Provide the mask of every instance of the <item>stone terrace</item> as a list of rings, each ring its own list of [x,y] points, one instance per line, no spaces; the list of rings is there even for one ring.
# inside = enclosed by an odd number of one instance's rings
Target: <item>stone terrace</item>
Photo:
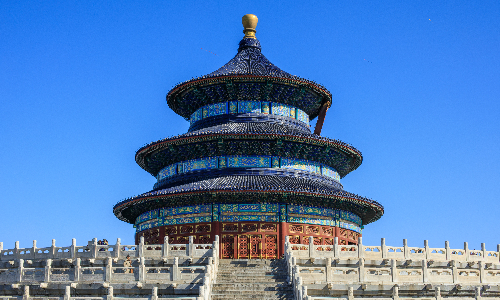
[[[121,245],[120,240],[114,245],[98,245],[95,238],[88,246],[77,246],[74,238],[71,247],[56,247],[54,239],[51,247],[37,249],[35,240],[32,248],[20,248],[17,241],[14,249],[2,250],[0,243],[0,299],[51,299],[111,300],[115,297],[146,300],[169,299],[209,299],[211,284],[217,274],[218,258],[218,239],[212,244],[194,244],[191,236],[189,244],[175,245],[169,244],[166,238],[164,244],[156,245],[145,245],[142,238],[139,245]],[[127,256],[131,257],[131,265],[124,264]]]
[[[405,299],[409,298],[430,299],[500,299],[500,278],[499,247],[494,251],[486,251],[483,243],[481,250],[469,250],[466,242],[463,249],[450,249],[447,241],[444,248],[430,248],[426,240],[423,247],[409,247],[404,239],[402,247],[387,246],[383,238],[380,246],[364,246],[360,237],[358,245],[339,245],[336,237],[334,245],[314,245],[311,237],[309,245],[297,245],[286,242],[286,259],[293,282],[296,299],[304,300],[335,299]]]

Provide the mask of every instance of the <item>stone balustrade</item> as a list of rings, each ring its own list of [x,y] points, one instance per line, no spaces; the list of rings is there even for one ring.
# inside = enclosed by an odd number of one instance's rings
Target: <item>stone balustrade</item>
[[[3,243],[0,242],[0,261],[8,261],[22,259],[26,260],[43,259],[75,259],[79,258],[83,259],[94,258],[113,258],[124,259],[128,254],[131,258],[146,257],[153,258],[176,257],[182,258],[207,257],[212,256],[212,244],[194,244],[192,236],[187,244],[169,244],[165,237],[163,244],[153,245],[145,245],[143,237],[138,245],[122,245],[119,238],[115,245],[98,245],[96,237],[86,246],[76,246],[76,239],[72,239],[72,245],[65,247],[56,247],[55,240],[52,240],[52,246],[43,248],[36,247],[37,240],[33,240],[33,247],[29,248],[19,248],[19,242],[16,241],[14,249],[3,249]]]
[[[338,299],[334,295],[344,299],[349,299],[369,295],[383,299],[399,299],[401,293],[417,298],[434,299],[455,296],[459,299],[480,299],[482,294],[489,296],[493,295],[500,297],[500,264],[498,251],[486,251],[483,243],[480,250],[469,250],[466,242],[463,249],[450,249],[447,241],[444,248],[429,248],[426,240],[423,247],[409,247],[405,240],[402,247],[386,246],[383,238],[380,246],[364,246],[360,238],[360,245],[339,245],[336,237],[333,245],[314,245],[311,237],[309,245],[290,244],[288,238],[285,247],[285,256],[289,270],[290,278],[294,287],[296,299],[315,299],[315,295],[323,299]]]
[[[118,297],[125,297],[133,299],[141,299],[126,293],[146,294],[148,300],[167,299],[166,293],[190,295],[182,298],[175,297],[175,299],[190,299],[209,300],[212,285],[217,275],[218,265],[219,242],[218,235],[212,244],[195,244],[192,236],[187,244],[169,244],[166,236],[163,244],[145,246],[143,237],[138,245],[121,245],[119,238],[115,245],[98,245],[95,238],[88,246],[76,246],[74,238],[71,247],[56,247],[54,239],[51,247],[37,249],[35,240],[32,248],[20,248],[17,241],[14,249],[3,249],[0,242],[0,299],[14,299],[21,289],[24,300],[29,298],[46,299],[39,295],[50,291],[51,299],[58,296],[64,300],[75,299],[89,300],[96,299],[110,300],[114,297],[113,287],[122,287],[118,292]],[[107,290],[106,295],[102,295],[102,288]],[[130,262],[125,263],[129,255]],[[159,287],[162,295],[158,296]],[[123,286],[131,286],[124,290]],[[29,292],[35,291],[36,296]],[[79,291],[84,287],[85,292]],[[133,290],[139,288],[139,292]]]
[[[500,263],[500,243],[495,251],[486,251],[484,242],[481,245],[481,250],[472,250],[468,248],[468,243],[465,241],[463,249],[450,249],[448,240],[443,248],[429,248],[427,239],[424,242],[424,247],[409,247],[405,238],[402,247],[385,246],[385,239],[382,237],[380,246],[366,246],[362,244],[362,239],[360,236],[358,245],[338,245],[338,238],[334,238],[334,245],[313,245],[313,240],[311,236],[309,245],[297,244],[291,244],[293,255],[298,258],[315,258],[320,257],[343,258],[387,259],[391,259],[420,260],[424,259],[431,260],[441,260],[446,261],[453,260],[471,262]]]

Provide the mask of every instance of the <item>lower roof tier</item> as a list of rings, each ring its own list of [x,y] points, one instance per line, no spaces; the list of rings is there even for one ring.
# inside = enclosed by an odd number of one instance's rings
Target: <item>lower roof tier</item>
[[[261,175],[255,176],[224,176],[202,180],[169,188],[151,191],[122,201],[116,204],[113,209],[114,213],[119,219],[129,223],[134,223],[139,215],[145,212],[161,208],[214,203],[278,203],[308,205],[313,205],[328,208],[339,209],[352,212],[361,218],[363,225],[376,221],[383,215],[384,207],[376,201],[353,194],[324,182],[302,178]]]
[[[335,169],[341,178],[360,166],[362,159],[361,152],[352,146],[339,140],[334,140],[322,137],[289,127],[285,125],[272,123],[229,123],[207,128],[151,143],[138,150],[136,154],[136,162],[144,169],[156,177],[161,170],[167,166],[183,161],[206,157],[236,155],[260,155],[285,157],[312,161],[329,166]]]

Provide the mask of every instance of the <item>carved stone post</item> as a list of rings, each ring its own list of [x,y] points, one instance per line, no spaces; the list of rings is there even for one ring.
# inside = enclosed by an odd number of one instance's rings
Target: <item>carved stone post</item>
[[[300,277],[298,277],[298,283],[297,287],[299,294],[299,295],[298,299],[303,300],[303,295],[302,282],[302,278]]]
[[[396,261],[395,259],[391,259],[391,267],[392,281],[394,282],[398,282],[398,274],[399,276],[397,269]]]
[[[97,257],[97,253],[99,249],[98,248],[97,242],[97,238],[94,238],[93,241],[92,249],[93,253],[92,252],[92,257],[95,258]]]
[[[436,300],[440,300],[442,299],[441,294],[441,288],[439,287],[437,287],[435,288]]]
[[[476,286],[475,289],[475,299],[478,300],[482,299],[481,292],[481,286]]]
[[[315,257],[314,254],[314,238],[315,237],[311,236],[309,238],[309,258],[311,259]]]
[[[362,237],[359,237],[358,240],[358,258],[363,258],[364,256],[364,251],[362,241]]]
[[[3,249],[3,242],[0,242],[0,251],[4,250]]]
[[[451,253],[449,245],[449,241],[445,241],[445,255],[447,261],[448,259],[448,262],[451,258]]]
[[[81,259],[79,258],[76,259],[76,264],[74,272],[74,280],[75,282],[79,282],[80,281],[81,265]]]
[[[139,268],[138,273],[139,271],[139,281],[144,283],[146,275],[145,263],[145,259],[144,257],[140,257],[140,261]]]
[[[164,239],[162,256],[163,258],[167,258],[169,254],[169,245],[168,236],[165,236]]]
[[[453,283],[458,283],[458,273],[456,263],[456,261],[454,260],[451,261],[452,269]]]
[[[144,255],[144,238],[142,235],[140,238],[140,242],[138,246],[138,255],[139,257],[143,257]]]
[[[16,241],[15,243],[14,254],[17,259],[21,258],[20,257],[19,245],[19,241]]]
[[[195,252],[194,236],[189,236],[188,254],[189,257],[194,258]]]
[[[340,256],[340,251],[338,241],[338,237],[334,237],[334,256],[335,258],[339,258]]]
[[[47,259],[46,262],[45,270],[44,275],[44,281],[46,282],[50,282],[51,269],[52,259]]]
[[[110,285],[108,288],[108,293],[106,297],[106,300],[113,300],[113,286]]]
[[[219,264],[218,260],[219,262],[220,252],[220,248],[219,235],[215,235],[215,239],[214,242],[216,246],[216,263],[217,265]]]
[[[121,257],[121,239],[119,238],[118,237],[115,245],[113,248],[114,248],[114,257],[119,258]]]
[[[23,259],[19,259],[19,265],[18,269],[17,280],[18,282],[22,282],[24,265],[24,261]]]
[[[430,256],[429,249],[428,240],[424,240],[425,257],[427,259],[431,258],[430,257],[429,254]]]
[[[66,286],[65,289],[64,300],[70,300],[71,296],[71,286]]]
[[[106,282],[111,282],[112,278],[112,262],[113,264],[112,258],[107,258],[106,263],[105,283]]]
[[[152,288],[152,293],[151,300],[158,300],[158,287],[156,286]]]
[[[354,290],[352,286],[348,288],[348,300],[354,300]]]
[[[403,239],[404,256],[405,259],[410,259],[410,255],[409,250],[407,243],[407,239]]]
[[[482,282],[486,281],[484,263],[483,261],[479,261],[478,263],[479,263],[480,279],[480,283],[484,283]]]
[[[51,252],[52,258],[55,258],[56,254],[56,240],[54,239],[52,239]]]
[[[70,257],[74,259],[76,258],[76,252],[77,254],[76,247],[76,240],[74,237],[72,240],[72,244],[70,250]]]
[[[481,246],[482,256],[484,260],[487,256],[486,257],[486,252],[485,243],[481,243]]]
[[[364,282],[365,280],[365,271],[364,258],[360,258],[359,261],[359,280],[360,282]]]
[[[174,259],[174,263],[172,267],[171,272],[172,281],[176,281],[179,280],[179,270],[178,261],[178,257],[175,257]]]
[[[464,242],[464,246],[465,254],[466,261],[469,261],[470,257],[470,255],[468,247],[468,243],[466,242]]]
[[[325,271],[326,277],[326,282],[328,282],[332,281],[332,268],[331,266],[332,260],[331,258],[327,258],[326,261],[326,267]]]
[[[25,285],[24,287],[23,300],[29,300],[30,298],[30,296],[29,285]]]
[[[33,246],[30,252],[31,252],[31,255],[29,255],[33,258],[31,259],[35,259],[35,255],[37,247],[36,248],[37,241],[35,240],[33,240]]]
[[[200,285],[199,292],[199,298],[204,300],[205,298],[206,300],[205,293],[205,287],[203,284],[201,287]]]
[[[295,287],[298,283],[299,266],[295,265],[293,267],[293,274],[292,272],[293,277],[292,280]]]
[[[399,288],[398,286],[394,286],[393,289],[393,294],[392,299],[397,300],[399,300]]]
[[[423,282],[426,283],[428,282],[428,271],[427,260],[423,259],[425,260],[422,260],[422,268],[423,278]]]
[[[385,242],[385,238],[381,238],[381,252],[382,252],[381,254],[383,259],[385,259],[387,256],[387,250]]]

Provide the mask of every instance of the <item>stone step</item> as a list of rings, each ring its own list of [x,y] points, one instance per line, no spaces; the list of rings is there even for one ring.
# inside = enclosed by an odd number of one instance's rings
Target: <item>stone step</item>
[[[275,274],[255,273],[250,273],[244,274],[236,272],[235,273],[219,274],[221,273],[217,274],[218,277],[223,278],[232,278],[236,277],[245,278],[252,277],[271,278],[285,278],[288,276],[285,274]]]
[[[276,295],[270,296],[254,294],[255,295],[247,297],[240,295],[212,295],[212,300],[226,300],[230,299],[247,300],[293,300],[293,295]]]
[[[262,282],[283,282],[289,279],[285,276],[276,278],[274,278],[270,276],[266,277],[262,276],[250,276],[248,277],[217,277],[217,282],[227,282],[248,281],[250,280]]]
[[[288,276],[288,269],[284,260],[238,259],[240,260],[220,260],[219,263],[216,282],[212,287],[212,300],[226,300],[230,299],[247,300],[293,300],[293,287],[287,282]]]
[[[279,291],[286,292],[290,291],[291,287],[289,286],[279,287],[281,286],[262,286],[259,284],[247,284],[250,286],[245,286],[241,284],[240,285],[234,286],[229,285],[227,286],[221,286],[217,285],[212,287],[212,292],[214,293],[221,292],[226,293],[229,291],[242,291],[240,292],[246,291],[250,292],[263,291],[275,292]]]
[[[216,273],[218,274],[227,275],[242,274],[242,276],[251,276],[255,274],[270,275],[282,275],[289,274],[286,272],[277,272],[262,270],[230,270],[232,271],[226,270],[220,270]]]
[[[274,282],[281,281],[285,281],[288,279],[287,276],[274,277],[272,276],[250,276],[246,277],[236,276],[218,276],[217,278],[218,282],[232,281],[230,282],[232,282],[240,280],[258,280],[263,282],[267,282],[269,281]]]
[[[246,269],[260,269],[279,270],[287,270],[288,268],[289,267],[283,266],[258,266],[250,265],[246,266],[246,265],[241,266],[227,265],[219,265],[218,268],[221,269],[241,269],[245,268]]]
[[[233,295],[252,296],[257,296],[255,295],[264,296],[277,296],[281,295],[286,296],[293,296],[293,291],[264,291],[260,290],[256,289],[258,290],[250,290],[246,291],[238,290],[214,291],[212,291],[212,296],[224,296]]]
[[[242,278],[238,278],[233,280],[227,279],[228,280],[221,279],[217,279],[215,283],[226,284],[249,283],[265,283],[278,284],[287,283],[287,279],[268,279],[256,278],[254,279],[250,278],[240,279]]]
[[[226,300],[230,299],[247,300],[293,300],[293,295],[278,295],[268,296],[255,294],[255,295],[248,297],[243,296],[239,295],[212,295],[212,300]]]
[[[279,272],[287,272],[287,269],[273,268],[255,268],[249,267],[231,268],[223,268],[219,267],[218,270],[221,271],[233,271],[240,270],[259,271],[265,271],[272,272],[270,271]]]
[[[280,267],[262,266],[251,266],[253,265],[247,266],[238,266],[229,265],[225,266],[219,266],[219,269],[227,270],[236,269],[240,269],[244,268],[247,269],[266,270],[285,270],[289,269],[285,267]]]
[[[247,287],[245,286],[256,287],[291,287],[291,285],[286,282],[267,282],[250,284],[246,283],[235,283],[221,282],[217,282],[213,284],[213,286],[224,287],[232,287],[230,286],[237,287],[242,286]]]
[[[244,275],[236,273],[234,274],[218,274],[217,277],[223,279],[239,278],[240,279],[252,278],[267,279],[265,280],[274,279],[284,279],[289,278],[285,275],[271,274],[268,275],[260,273],[252,274],[248,275]]]

